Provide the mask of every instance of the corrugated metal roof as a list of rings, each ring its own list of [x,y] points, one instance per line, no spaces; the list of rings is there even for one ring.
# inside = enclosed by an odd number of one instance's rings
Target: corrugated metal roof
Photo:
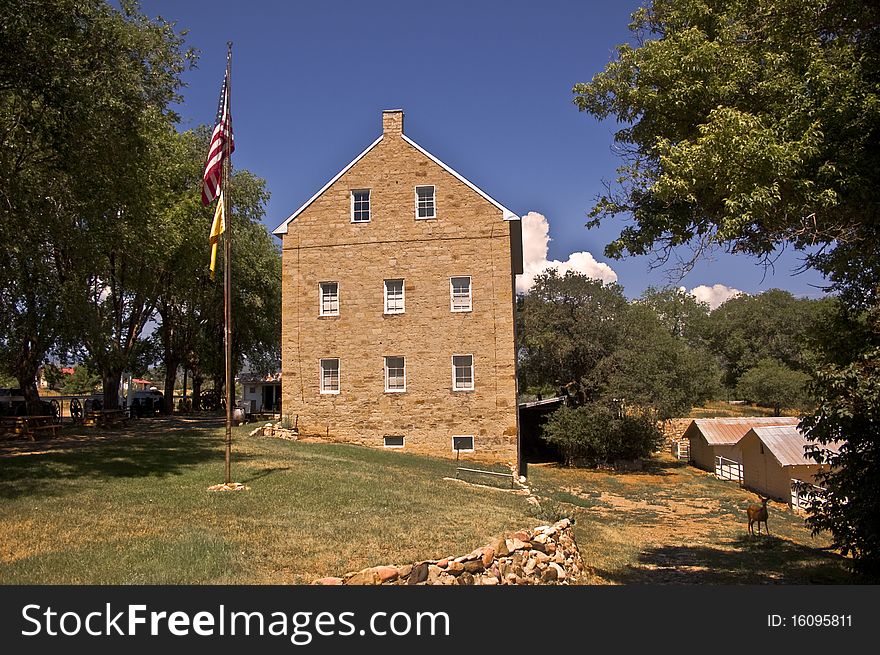
[[[797,425],[800,419],[796,417],[744,417],[742,418],[729,418],[695,419],[685,432],[685,436],[694,436],[692,430],[696,426],[709,445],[735,445],[752,427],[766,426]]]
[[[771,452],[782,466],[813,465],[817,462],[810,456],[805,453],[808,446],[819,445],[808,442],[796,426],[786,425],[784,426],[756,427],[752,429],[755,434]],[[839,452],[840,443],[830,443],[819,447],[834,452]]]
[[[547,405],[558,404],[562,404],[566,400],[566,396],[560,396],[529,402],[525,402],[517,404],[521,408],[530,408]]]

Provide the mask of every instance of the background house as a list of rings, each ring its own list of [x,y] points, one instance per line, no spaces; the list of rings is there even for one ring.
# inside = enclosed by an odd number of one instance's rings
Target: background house
[[[274,231],[283,241],[282,343],[283,413],[296,420],[301,432],[357,443],[450,457],[458,449],[472,457],[505,462],[518,461],[517,391],[514,328],[514,276],[523,271],[520,218],[406,136],[403,131],[403,111],[393,110],[382,112],[383,134]]]
[[[281,373],[265,376],[242,376],[239,381],[243,389],[243,401],[246,413],[278,413],[281,409]]]

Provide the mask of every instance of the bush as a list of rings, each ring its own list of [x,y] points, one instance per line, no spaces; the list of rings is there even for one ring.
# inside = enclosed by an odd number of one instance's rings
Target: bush
[[[646,457],[656,450],[662,440],[662,435],[652,417],[646,414],[621,415],[617,412],[599,404],[589,404],[575,408],[564,406],[552,414],[543,431],[543,438],[560,449],[569,467],[580,461],[593,465],[609,464],[617,460],[632,460]]]

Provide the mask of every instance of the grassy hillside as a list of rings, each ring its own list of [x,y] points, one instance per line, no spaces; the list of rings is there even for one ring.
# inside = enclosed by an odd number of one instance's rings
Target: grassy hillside
[[[171,426],[157,419],[103,440],[92,431],[69,431],[56,443],[0,442],[0,583],[193,583],[304,583],[319,577],[384,563],[405,563],[467,552],[514,528],[535,526],[562,515],[572,515],[584,559],[592,568],[591,583],[666,582],[849,582],[843,559],[819,550],[826,542],[812,539],[801,518],[780,506],[771,507],[770,538],[747,538],[744,507],[754,497],[704,473],[660,459],[646,473],[621,474],[531,466],[530,485],[546,499],[536,509],[523,494],[443,479],[454,475],[454,462],[337,444],[307,443],[246,436],[250,427],[237,428],[233,463],[234,479],[250,486],[247,492],[208,493],[207,487],[223,480],[222,429]]]

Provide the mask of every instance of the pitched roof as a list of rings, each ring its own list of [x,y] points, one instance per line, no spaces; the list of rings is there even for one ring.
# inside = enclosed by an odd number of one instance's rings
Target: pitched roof
[[[800,422],[798,417],[744,417],[742,418],[729,418],[695,419],[687,429],[683,436],[696,436],[693,431],[698,431],[705,439],[709,445],[735,445],[752,427],[761,426],[796,425]]]
[[[295,211],[274,230],[273,234],[279,236],[287,233],[289,223],[293,220],[316,200],[343,175],[382,141],[386,135],[382,134],[330,180],[314,195]],[[520,220],[520,217],[491,197],[457,172],[434,156],[405,135],[401,134],[403,140],[433,161],[449,173],[499,209],[502,213],[503,220]]]
[[[784,426],[754,427],[749,432],[753,433],[760,439],[782,466],[815,465],[816,461],[806,452],[807,447],[817,446],[821,449],[839,453],[840,443],[830,443],[824,446],[807,441],[801,432],[793,425]]]

